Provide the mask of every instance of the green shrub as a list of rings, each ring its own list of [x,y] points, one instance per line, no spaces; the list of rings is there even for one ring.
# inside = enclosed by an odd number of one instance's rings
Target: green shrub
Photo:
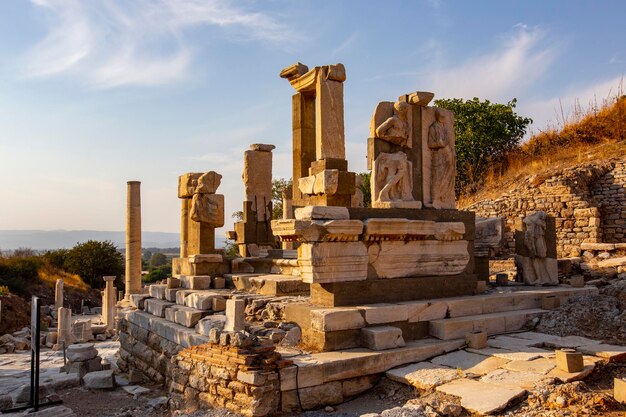
[[[10,291],[8,287],[4,285],[0,285],[0,296],[5,296],[10,294]]]
[[[112,242],[108,241],[100,241],[88,240],[90,241],[78,244],[68,251],[64,264],[64,269],[81,277],[83,281],[93,288],[102,288],[104,285],[103,276],[114,276],[121,277],[124,273],[124,262],[123,257]]]
[[[59,249],[57,250],[51,250],[46,252],[43,256],[43,260],[49,265],[58,269],[62,269],[63,267],[69,251],[66,249]]]
[[[9,290],[14,293],[21,294],[25,293],[27,285],[38,280],[38,270],[42,263],[41,257],[29,257],[25,258],[19,257],[12,257],[10,258],[0,258],[0,285],[8,287]]]
[[[171,266],[167,265],[154,269],[142,278],[144,282],[148,283],[152,283],[158,281],[166,279],[171,276]]]

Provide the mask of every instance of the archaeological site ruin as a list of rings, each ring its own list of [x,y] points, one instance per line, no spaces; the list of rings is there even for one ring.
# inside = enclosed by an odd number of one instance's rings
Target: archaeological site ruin
[[[226,215],[220,167],[207,166],[206,172],[181,172],[175,192],[180,200],[180,255],[173,259],[171,278],[142,286],[140,182],[128,181],[125,292],[121,295],[115,287],[115,276],[105,276],[100,324],[93,325],[63,306],[63,281],[56,284],[57,302],[53,307],[57,333],[44,343],[69,357],[63,368],[90,389],[113,388],[120,379],[137,386],[149,382],[165,389],[168,410],[224,409],[251,417],[261,417],[334,407],[372,391],[383,378],[452,400],[443,407],[415,405],[414,415],[454,416],[499,414],[524,397],[538,384],[580,381],[599,367],[626,359],[626,347],[587,337],[550,335],[536,328],[541,318],[581,297],[599,295],[598,287],[587,282],[599,277],[572,271],[573,265],[565,256],[600,257],[609,269],[612,257],[599,254],[626,249],[613,217],[600,218],[599,210],[572,192],[574,179],[546,180],[536,196],[517,189],[521,203],[510,203],[511,196],[460,209],[456,200],[455,113],[431,104],[435,93],[419,91],[382,97],[372,114],[368,137],[361,141],[370,175],[371,204],[366,207],[363,200],[363,178],[351,170],[345,149],[344,84],[349,74],[343,64],[308,67],[298,62],[279,72],[292,99],[292,187],[283,197],[283,218],[272,218],[273,144],[251,142],[244,155],[242,218],[230,225]],[[97,334],[100,340],[119,337],[119,351],[105,361],[91,343]],[[216,245],[216,230],[225,227],[239,254],[233,258]],[[618,379],[614,389],[626,398],[626,384]],[[594,187],[614,189],[600,181]],[[499,273],[492,268],[507,263]],[[607,176],[608,169],[594,176]]]

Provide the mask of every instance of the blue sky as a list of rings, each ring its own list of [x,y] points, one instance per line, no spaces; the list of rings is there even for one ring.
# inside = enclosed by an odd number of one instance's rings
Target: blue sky
[[[244,192],[241,176],[244,150],[252,143],[274,143],[274,177],[291,176],[291,86],[277,75],[281,69],[299,60],[310,67],[340,62],[346,66],[345,99],[346,147],[351,171],[365,171],[366,142],[371,114],[377,103],[416,90],[433,91],[437,97],[478,97],[504,103],[517,96],[519,113],[533,118],[535,131],[557,120],[561,105],[567,114],[577,100],[584,108],[616,91],[626,68],[626,2],[538,1],[361,1],[58,0],[3,0],[0,4],[0,229],[73,229],[124,230],[126,180],[142,180],[143,229],[150,231],[178,232],[180,203],[176,197],[176,177],[184,172],[215,170],[224,176],[219,192],[226,195],[226,215],[241,209]]]

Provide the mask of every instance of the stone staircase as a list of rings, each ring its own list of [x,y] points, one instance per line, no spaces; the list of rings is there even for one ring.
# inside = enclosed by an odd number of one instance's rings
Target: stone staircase
[[[546,297],[557,298],[562,305],[572,296],[597,294],[597,287],[576,288],[568,287],[517,287],[495,290],[500,292],[482,295],[439,299],[373,304],[349,307],[319,307],[308,304],[298,304],[290,305],[285,308],[286,320],[297,322],[303,330],[303,340],[305,344],[318,350],[327,351],[360,347],[376,348],[370,344],[364,344],[364,340],[372,338],[362,330],[383,326],[390,335],[394,327],[401,329],[405,341],[434,337],[443,340],[464,339],[465,335],[473,331],[484,331],[489,335],[513,332],[524,328],[530,320],[546,312],[543,308]]]

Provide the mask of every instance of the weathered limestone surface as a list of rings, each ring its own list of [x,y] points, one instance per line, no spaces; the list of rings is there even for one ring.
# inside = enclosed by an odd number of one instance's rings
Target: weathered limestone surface
[[[63,307],[64,294],[63,291],[63,280],[58,278],[55,284],[55,306],[54,304],[55,309],[58,309],[59,307]]]
[[[526,389],[495,385],[464,378],[447,383],[436,388],[436,390],[447,394],[456,396],[461,398],[461,405],[471,411],[482,414],[492,414],[502,410],[510,403],[514,400],[521,397],[526,393]],[[482,395],[488,391],[489,395]]]
[[[140,190],[140,181],[127,181],[127,203],[126,226],[126,263],[125,278],[126,282],[125,289],[125,299],[129,302],[131,294],[136,294],[141,292],[141,261],[142,257],[141,250],[141,213]]]
[[[376,277],[381,278],[391,278],[432,275],[453,275],[461,273],[466,267],[470,259],[467,241],[462,240],[456,241],[441,241],[424,240],[420,241],[382,241],[369,245],[368,250],[369,263],[372,267]]]
[[[362,242],[321,242],[317,243],[304,243],[298,248],[299,253],[298,262],[300,267],[302,280],[307,283],[322,283],[344,281],[356,281],[365,280],[367,276],[368,256],[366,245]]]
[[[410,385],[422,390],[430,390],[454,380],[462,377],[463,374],[454,369],[433,364],[429,362],[421,362],[390,370],[386,372],[386,376],[392,380]]]
[[[380,153],[375,160],[371,178],[372,198],[372,207],[379,208],[421,208],[422,204],[414,199],[413,194],[413,166],[404,152],[397,152],[395,153]]]
[[[555,237],[554,222],[549,220],[547,215],[544,211],[539,211],[525,217],[519,225],[516,234],[516,255],[515,259],[518,267],[518,274],[521,274],[525,283],[531,285],[558,285],[558,271],[557,260],[555,259],[556,245]]]
[[[246,201],[252,202],[252,208],[256,213],[257,221],[265,221],[271,218],[271,208],[269,209],[272,198],[272,151],[275,145],[266,145],[256,144],[251,146],[252,149],[244,152],[244,167],[243,178],[246,194]]]

